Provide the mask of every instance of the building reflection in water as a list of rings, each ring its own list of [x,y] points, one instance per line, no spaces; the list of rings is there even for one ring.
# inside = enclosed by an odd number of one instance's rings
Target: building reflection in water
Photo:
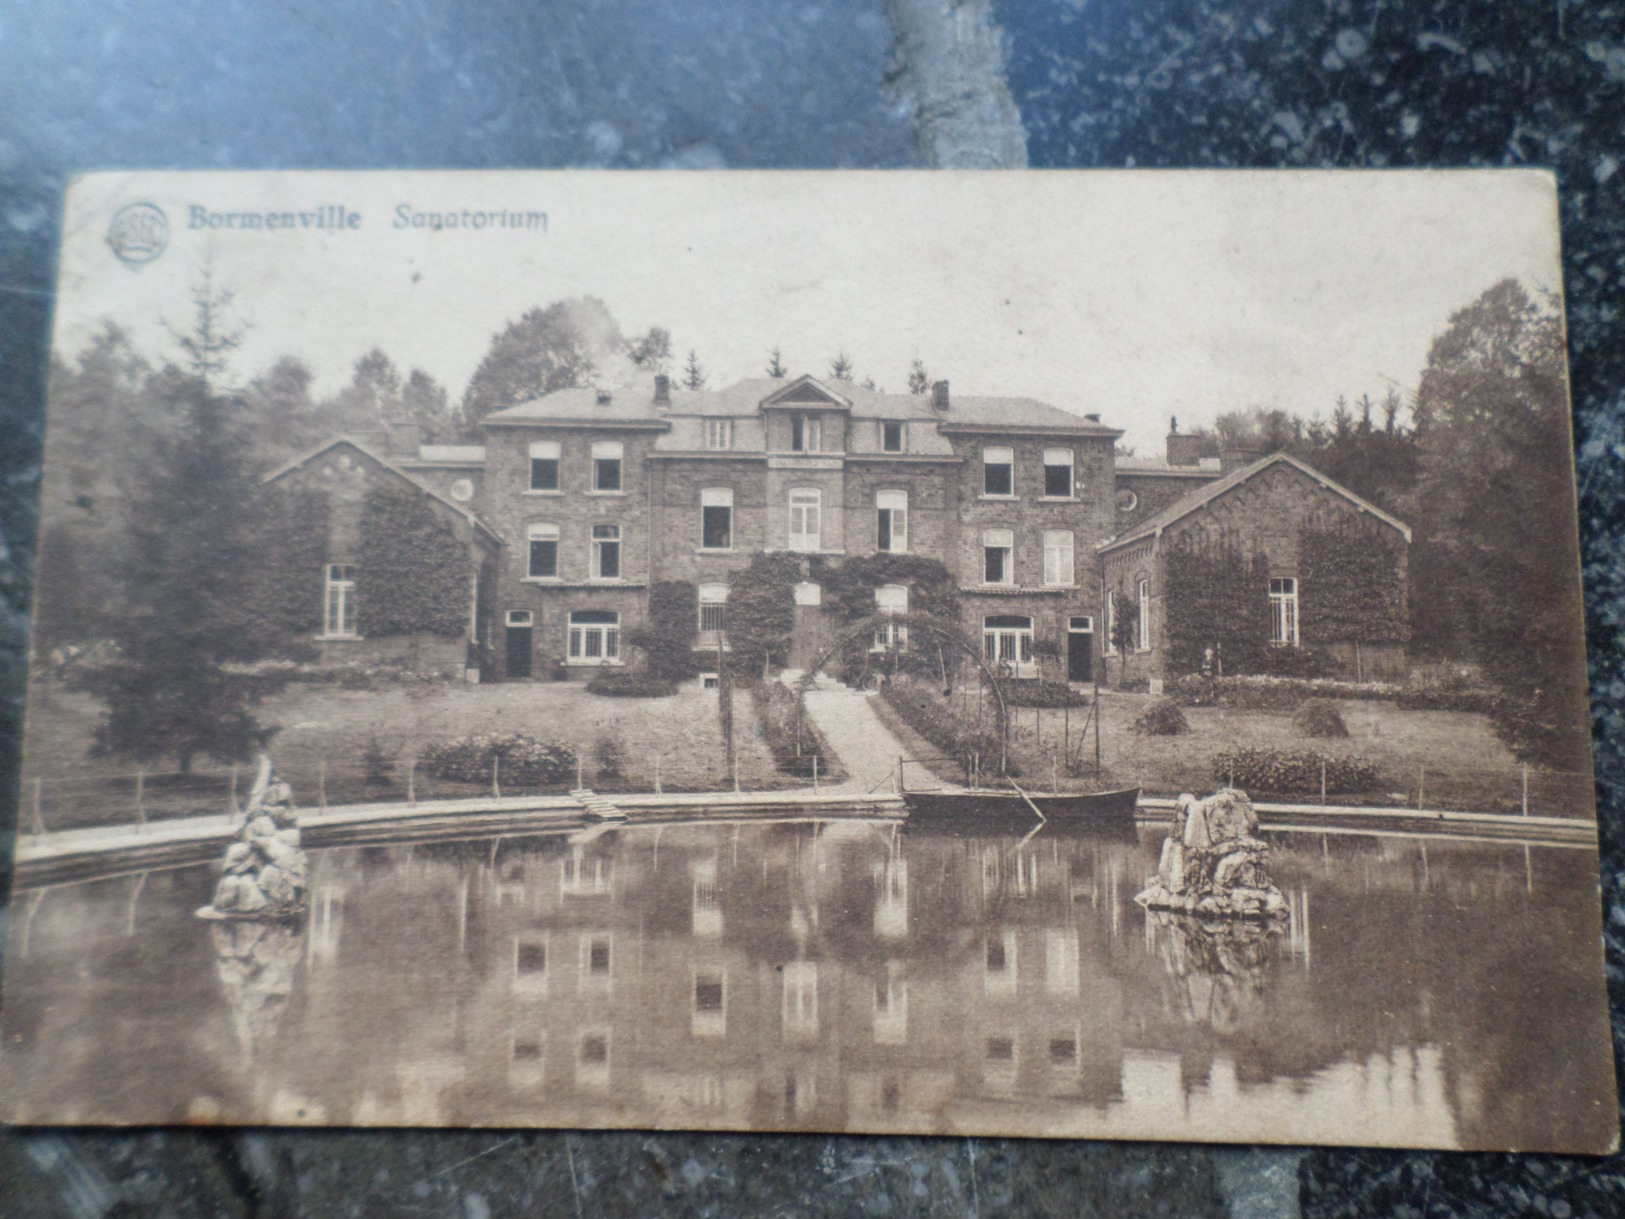
[[[1425,862],[1417,839],[1282,837],[1274,865],[1292,912],[1284,928],[1143,912],[1129,899],[1155,865],[1153,840],[1066,837],[1047,829],[1025,840],[919,835],[886,823],[773,823],[597,829],[567,836],[315,852],[309,918],[298,928],[200,924],[164,887],[208,888],[208,868],[174,873],[145,890],[133,938],[128,887],[66,886],[34,908],[15,1006],[2,1017],[71,1050],[54,1068],[56,1083],[92,1091],[91,1070],[139,1075],[145,1064],[80,1038],[114,1017],[52,960],[72,947],[62,928],[105,915],[117,930],[92,939],[93,973],[116,974],[145,936],[203,943],[215,962],[213,991],[147,1014],[152,1033],[194,1048],[166,1055],[182,1116],[254,1121],[799,1129],[1453,1143],[1503,1139],[1509,1113],[1531,1147],[1550,1129],[1554,1082],[1534,1062],[1561,1056],[1574,1032],[1542,1032],[1538,1014],[1557,1001],[1585,1008],[1577,944],[1586,935],[1586,854],[1430,843]],[[0,1057],[0,1084],[43,1087],[43,1078],[17,1078],[39,1055]],[[1585,1062],[1555,1081],[1582,1100]],[[119,1120],[120,1091],[86,1120]],[[231,1038],[208,1033],[223,1012]]]

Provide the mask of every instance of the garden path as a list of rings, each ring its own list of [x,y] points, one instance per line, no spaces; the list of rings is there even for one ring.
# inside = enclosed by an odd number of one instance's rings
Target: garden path
[[[845,782],[826,791],[849,791],[856,793],[893,790],[899,757],[911,756],[909,750],[880,719],[871,703],[872,695],[845,687],[819,674],[805,694],[805,710],[847,773]],[[908,767],[909,786],[912,791],[943,786],[922,767]],[[801,677],[801,672],[787,669],[780,678],[794,690]]]

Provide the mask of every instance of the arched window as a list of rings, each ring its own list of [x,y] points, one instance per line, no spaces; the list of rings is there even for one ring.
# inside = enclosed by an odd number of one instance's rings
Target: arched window
[[[876,613],[887,619],[899,619],[895,621],[884,621],[876,625],[872,647],[873,651],[907,650],[907,623],[900,620],[908,614],[909,592],[907,585],[884,585],[876,588],[875,593]]]

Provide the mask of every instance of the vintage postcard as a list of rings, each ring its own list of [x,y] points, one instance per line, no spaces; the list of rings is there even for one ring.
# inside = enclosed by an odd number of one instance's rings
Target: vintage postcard
[[[54,336],[20,827],[0,1004],[0,1117],[15,1122],[622,1127],[1301,1142],[1604,1153],[1618,1141],[1605,991],[1555,188],[1544,172],[1362,173],[106,173],[77,179],[67,199]]]

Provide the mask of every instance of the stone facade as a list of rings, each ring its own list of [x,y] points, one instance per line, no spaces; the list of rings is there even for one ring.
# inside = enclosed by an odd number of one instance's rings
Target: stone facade
[[[395,665],[419,672],[455,673],[466,665],[469,642],[482,639],[488,612],[479,602],[475,572],[492,568],[501,547],[498,537],[450,493],[452,482],[470,475],[456,468],[439,472],[439,479],[422,479],[404,468],[407,460],[370,447],[362,440],[342,436],[267,473],[264,481],[293,490],[320,493],[326,501],[327,534],[324,547],[325,561],[307,574],[313,585],[320,586],[323,598],[322,626],[311,638],[322,663],[333,665]],[[470,581],[466,629],[456,634],[422,631],[375,637],[365,635],[357,622],[353,572],[369,561],[360,529],[363,509],[370,492],[393,486],[423,495],[433,514],[450,526],[457,538],[466,540]],[[468,501],[474,500],[471,480]]]
[[[1222,541],[1267,554],[1283,577],[1295,577],[1297,528],[1305,519],[1375,511],[1301,464],[1263,464],[1237,483],[1218,458],[1201,458],[1197,437],[1170,432],[1167,459],[1118,458],[1118,431],[1089,416],[1022,398],[951,397],[944,381],[928,395],[887,395],[834,380],[751,380],[714,391],[674,390],[660,377],[650,393],[568,388],[487,418],[484,446],[423,446],[413,455],[379,455],[353,441],[335,442],[272,475],[329,489],[334,510],[329,562],[355,565],[354,517],[367,487],[380,479],[402,479],[463,525],[484,575],[471,605],[468,638],[485,645],[487,678],[580,679],[630,660],[622,635],[645,624],[650,585],[663,581],[691,582],[714,600],[758,552],[791,552],[834,562],[889,551],[940,561],[960,592],[964,630],[1015,675],[1144,682],[1164,677],[1161,548],[1177,538]],[[1131,599],[1142,584],[1147,591],[1144,644],[1125,657],[1110,654],[1104,588]],[[420,657],[424,640],[400,639],[366,646]],[[323,648],[360,656],[361,641],[323,639]],[[797,619],[818,630],[816,610]]]
[[[1303,526],[1322,528],[1345,523],[1372,531],[1395,530],[1409,544],[1409,528],[1328,479],[1307,464],[1282,454],[1273,454],[1181,497],[1101,547],[1106,595],[1113,606],[1128,608],[1132,602],[1142,625],[1126,655],[1114,649],[1107,667],[1112,682],[1157,688],[1164,679],[1177,676],[1169,662],[1166,626],[1167,554],[1174,549],[1223,549],[1247,557],[1262,556],[1267,562],[1272,600],[1272,630],[1280,636],[1269,641],[1285,648],[1314,648],[1323,658],[1354,677],[1402,677],[1408,660],[1402,640],[1363,644],[1357,651],[1351,640],[1317,637],[1299,626],[1298,599],[1303,595],[1300,541]],[[1405,585],[1405,550],[1399,548],[1395,575],[1401,588]]]

